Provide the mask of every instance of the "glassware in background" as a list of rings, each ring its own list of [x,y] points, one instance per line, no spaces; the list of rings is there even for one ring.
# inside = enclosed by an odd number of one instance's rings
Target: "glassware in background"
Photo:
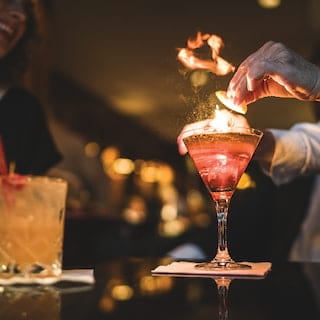
[[[25,283],[43,281],[55,281],[60,276],[62,271],[63,239],[65,211],[65,206],[67,190],[67,182],[61,179],[57,178],[41,176],[23,176],[14,174],[0,176],[0,280],[18,283]]]

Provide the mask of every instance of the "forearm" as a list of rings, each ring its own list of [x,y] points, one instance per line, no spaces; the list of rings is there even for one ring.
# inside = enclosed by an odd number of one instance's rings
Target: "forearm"
[[[316,124],[308,124],[304,123],[295,126],[289,130],[276,130],[274,129],[266,130],[265,134],[254,158],[259,161],[264,170],[273,180],[277,184],[281,184],[289,182],[298,176],[303,175],[320,172],[320,123]]]

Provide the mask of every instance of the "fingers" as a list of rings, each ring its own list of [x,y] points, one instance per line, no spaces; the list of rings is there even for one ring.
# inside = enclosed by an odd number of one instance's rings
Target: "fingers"
[[[268,80],[273,72],[272,63],[271,65],[268,61],[273,55],[275,44],[274,42],[269,41],[258,50],[252,54],[242,62],[230,82],[227,91],[227,95],[232,98],[235,104],[239,104],[244,103],[249,104],[266,95],[265,90],[266,86],[263,82]]]
[[[187,149],[183,141],[182,135],[180,134],[177,139],[178,150],[181,155],[185,155],[187,153]]]
[[[181,155],[185,155],[188,151],[186,146],[183,141],[184,138],[193,134],[197,133],[197,129],[200,134],[202,129],[202,128],[208,126],[211,120],[209,119],[205,119],[207,120],[204,120],[185,125],[184,127],[178,136],[177,139],[178,150]]]
[[[244,103],[248,104],[248,94],[249,96],[251,89],[252,91],[252,82],[250,78],[248,76],[248,66],[250,66],[250,61],[252,61],[254,57],[250,56],[240,65],[230,82],[227,89],[227,96],[233,99],[233,103],[237,105]]]
[[[188,151],[184,143],[183,144],[183,140],[182,139],[179,143],[178,141],[178,148],[179,154],[183,155],[187,154]]]
[[[232,102],[236,105],[246,104],[247,105],[252,102],[255,101],[253,91],[253,89],[257,87],[258,83],[254,83],[256,81],[249,77],[249,75],[242,71],[238,74],[239,78],[234,80],[236,81],[234,82],[230,82],[229,86],[227,90],[227,96],[232,99]]]

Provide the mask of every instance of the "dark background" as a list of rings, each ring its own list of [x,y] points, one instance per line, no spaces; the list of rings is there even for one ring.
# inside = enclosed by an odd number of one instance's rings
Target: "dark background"
[[[47,37],[41,53],[34,60],[32,87],[43,102],[52,132],[64,159],[54,171],[69,181],[69,195],[67,217],[66,250],[69,264],[124,255],[162,255],[181,243],[195,242],[203,247],[210,258],[215,252],[215,220],[212,203],[201,182],[184,157],[177,153],[176,137],[204,96],[202,91],[193,92],[188,76],[181,74],[181,67],[176,58],[177,48],[186,46],[186,40],[198,31],[218,35],[225,41],[221,56],[236,66],[251,53],[270,40],[281,41],[308,59],[312,57],[319,40],[320,26],[318,15],[320,8],[318,0],[282,0],[279,6],[273,9],[262,8],[256,0],[191,1],[173,0],[152,1],[78,0],[50,0],[45,2]],[[236,191],[229,219],[232,234],[230,238],[233,256],[240,259],[268,259],[273,222],[275,211],[274,186],[254,164],[248,171],[250,179],[249,188]],[[101,156],[109,147],[116,147],[119,152],[118,157],[145,164],[152,162],[153,168],[165,164],[175,173],[170,185],[177,216],[173,220],[185,228],[173,234],[164,234],[159,231],[167,222],[160,212],[167,203],[160,195],[161,181],[143,182],[140,173],[113,176],[106,172]],[[258,128],[276,127],[287,128],[298,121],[314,121],[311,103],[287,99],[266,98],[250,106],[247,116],[252,126]],[[210,75],[208,88],[212,91],[225,89],[231,76],[218,77]],[[309,189],[303,184],[287,189],[288,199],[302,199]],[[144,199],[145,212],[130,208],[130,198],[137,194]],[[199,190],[197,208],[192,207],[188,200],[189,191]],[[301,211],[299,206],[289,201],[284,203],[281,211],[290,216],[290,205]],[[129,220],[123,215],[129,207],[132,216]],[[286,223],[286,216],[280,216],[279,220]],[[130,219],[134,217],[138,219],[134,224]],[[88,147],[95,147],[88,153]]]

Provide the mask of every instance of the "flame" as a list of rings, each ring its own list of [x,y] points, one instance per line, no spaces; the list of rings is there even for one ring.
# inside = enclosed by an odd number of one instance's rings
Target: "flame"
[[[234,116],[229,110],[225,109],[219,109],[219,107],[216,107],[214,111],[215,111],[215,114],[213,118],[209,120],[208,126],[212,127],[213,128],[218,131],[223,131],[235,125],[235,121]]]
[[[189,38],[187,41],[187,48],[179,48],[177,57],[180,62],[187,68],[193,70],[198,69],[202,69],[207,70],[219,76],[225,75],[233,71],[234,73],[235,67],[220,56],[220,50],[223,48],[224,44],[222,40],[218,35],[212,34],[197,32],[196,39]],[[211,51],[211,59],[203,59],[196,56],[195,50],[203,47],[207,44]]]
[[[214,109],[214,117],[191,123],[186,125],[178,137],[178,144],[185,138],[191,135],[196,134],[203,134],[203,128],[211,128],[216,131],[224,131],[230,128],[235,127],[248,127],[248,124],[246,120],[242,115],[238,115],[233,113],[227,109],[221,109],[217,104]]]

